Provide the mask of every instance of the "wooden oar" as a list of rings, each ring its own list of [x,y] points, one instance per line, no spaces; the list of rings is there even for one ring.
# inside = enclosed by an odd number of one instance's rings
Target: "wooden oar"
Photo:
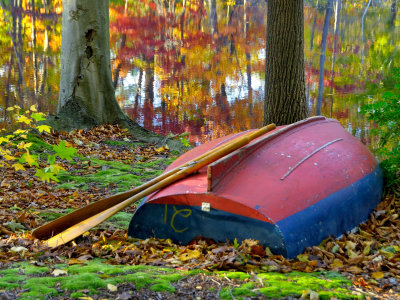
[[[241,138],[245,135],[251,134],[254,132],[249,132],[234,139],[226,142],[219,146],[206,152],[199,156],[175,168],[156,177],[140,186],[128,191],[106,198],[100,200],[83,207],[52,221],[45,224],[33,230],[32,235],[37,238],[43,240],[51,238],[53,236],[58,234],[74,225],[79,223],[115,205],[140,192],[166,178],[176,173],[194,162],[199,160],[209,155],[214,152],[219,150],[234,142],[237,139]]]
[[[241,147],[258,137],[275,128],[275,124],[270,124],[270,125],[235,139],[229,143],[221,146],[216,149],[198,157],[197,159],[193,160],[189,163],[185,164],[185,167],[179,167],[177,172],[165,178],[127,199],[115,205],[72,226],[69,223],[66,227],[71,226],[65,230],[57,234],[48,240],[47,243],[49,247],[55,247],[66,243],[74,239],[88,230],[104,221],[119,211],[125,208],[138,200],[178,180],[183,178],[192,173]]]

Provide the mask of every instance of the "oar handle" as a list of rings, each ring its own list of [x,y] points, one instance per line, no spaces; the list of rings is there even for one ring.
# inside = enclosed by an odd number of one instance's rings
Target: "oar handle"
[[[160,181],[144,190],[114,206],[95,215],[73,226],[49,239],[46,244],[50,247],[56,247],[70,241],[97,225],[101,223],[118,212],[140,199],[183,178],[205,166],[234,151],[242,147],[247,144],[252,140],[259,137],[277,127],[273,123],[254,132],[247,134],[236,139],[232,142],[222,147],[218,147],[217,151],[213,151],[207,155],[203,156],[200,156],[200,159],[194,160],[189,164],[182,168],[174,174]]]

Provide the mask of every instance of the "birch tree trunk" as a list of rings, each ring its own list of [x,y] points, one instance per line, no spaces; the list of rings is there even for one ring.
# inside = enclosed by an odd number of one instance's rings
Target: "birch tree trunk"
[[[267,25],[266,48],[265,98],[264,107],[264,124],[273,123],[280,125],[289,124],[298,121],[307,117],[308,113],[305,91],[304,56],[304,21],[303,0],[275,0],[267,2]]]

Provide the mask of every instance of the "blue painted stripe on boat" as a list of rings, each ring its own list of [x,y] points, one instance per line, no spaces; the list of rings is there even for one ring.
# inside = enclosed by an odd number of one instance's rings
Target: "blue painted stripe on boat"
[[[278,254],[285,256],[287,255],[282,236],[275,225],[267,222],[222,211],[211,208],[210,212],[204,212],[197,206],[154,204],[143,202],[141,206],[136,211],[129,225],[128,235],[132,237],[144,239],[151,237],[164,238],[169,238],[176,242],[187,244],[194,238],[200,236],[210,238],[217,242],[229,240],[233,242],[236,237],[239,243],[245,239],[250,238],[259,240],[261,244],[269,246],[272,252]]]
[[[283,234],[287,250],[287,254],[289,258],[294,257],[303,251],[308,246],[318,245],[321,241],[331,235],[338,236],[353,229],[353,228],[367,219],[369,215],[381,200],[383,183],[382,178],[382,173],[379,167],[374,171],[358,181],[343,189],[323,199],[317,203],[291,216],[276,223]]]

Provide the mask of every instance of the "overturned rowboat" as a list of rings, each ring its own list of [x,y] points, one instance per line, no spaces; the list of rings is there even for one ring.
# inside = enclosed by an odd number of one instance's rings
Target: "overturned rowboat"
[[[174,242],[189,243],[193,238],[206,237],[218,241],[252,238],[269,247],[273,253],[280,254],[286,257],[293,257],[300,253],[308,246],[316,245],[329,235],[338,236],[352,229],[365,220],[381,199],[382,189],[382,175],[375,159],[365,146],[345,130],[338,121],[321,117],[314,117],[286,126],[280,127],[264,135],[232,153],[201,169],[197,173],[176,182],[152,194],[142,201],[131,220],[128,235],[138,238],[171,238]],[[166,171],[182,164],[244,133],[221,138],[195,148],[177,159]]]

